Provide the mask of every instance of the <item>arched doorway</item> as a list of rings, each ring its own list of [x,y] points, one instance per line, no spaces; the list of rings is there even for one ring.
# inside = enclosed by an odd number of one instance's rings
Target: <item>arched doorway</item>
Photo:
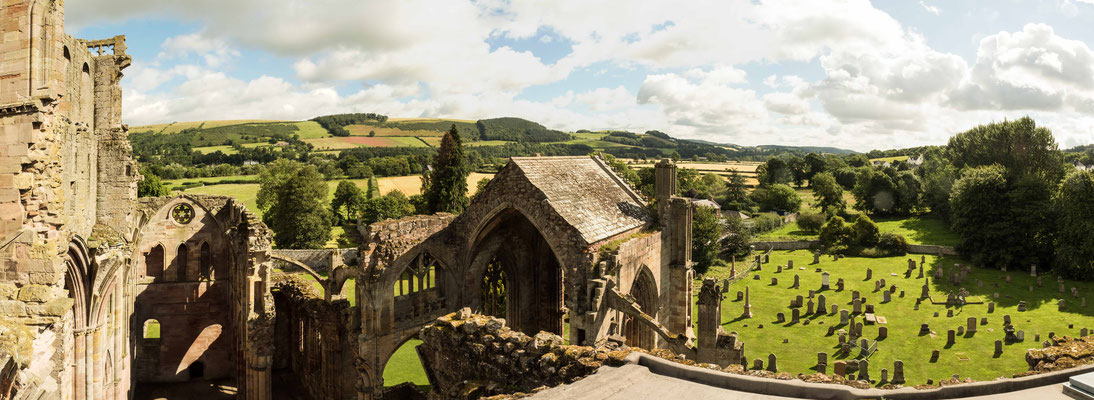
[[[477,271],[478,281],[475,286],[478,290],[478,312],[505,318],[509,326],[516,330],[531,334],[543,331],[562,334],[563,314],[563,274],[559,260],[544,237],[532,222],[521,213],[511,208],[499,213],[487,223],[476,237],[472,260],[472,271]]]
[[[656,318],[657,308],[657,299],[656,284],[648,269],[644,268],[639,272],[630,291],[636,302],[643,312],[652,318]],[[628,346],[649,349],[653,349],[655,345],[655,334],[652,328],[645,324],[635,321],[634,317],[627,315],[624,319],[623,332]]]
[[[418,355],[416,347],[423,342],[419,339],[409,338],[396,348],[383,366],[382,374],[385,391],[395,386],[410,383],[425,392],[430,390],[429,382],[424,368]]]

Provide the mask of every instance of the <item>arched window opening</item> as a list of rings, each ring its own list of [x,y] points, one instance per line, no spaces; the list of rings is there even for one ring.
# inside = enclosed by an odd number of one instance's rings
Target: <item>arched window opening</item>
[[[385,389],[389,389],[395,386],[408,382],[416,386],[424,392],[429,392],[430,388],[428,378],[420,358],[417,353],[416,347],[423,342],[417,339],[409,339],[397,348],[387,361],[382,370],[383,382]],[[392,392],[391,397],[396,398],[400,398]]]
[[[487,266],[484,275],[482,284],[481,299],[482,309],[483,314],[504,318],[506,317],[507,306],[506,275],[503,267],[500,261],[495,257]]]
[[[436,311],[444,309],[445,301],[442,290],[444,279],[444,270],[436,259],[427,253],[423,252],[413,259],[406,267],[394,284],[395,308],[395,320],[400,321],[430,315]]]
[[[63,49],[63,55],[66,61],[71,61],[71,56],[69,48],[66,46],[64,46]]]
[[[177,281],[187,281],[188,250],[188,248],[185,243],[182,244],[180,244],[177,250],[176,261],[176,265]]]
[[[149,319],[144,322],[143,329],[143,333],[142,338],[146,340],[159,340],[161,337],[161,326],[158,320],[154,319]]]
[[[206,242],[201,245],[200,250],[201,274],[201,280],[212,280],[213,256],[209,243]]]
[[[165,260],[164,259],[164,247],[161,245],[156,245],[145,255],[146,276],[157,278],[161,278],[163,274]]]

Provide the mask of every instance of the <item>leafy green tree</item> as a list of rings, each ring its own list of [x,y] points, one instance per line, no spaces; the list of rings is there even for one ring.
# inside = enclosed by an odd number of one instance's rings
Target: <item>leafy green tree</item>
[[[922,202],[930,211],[935,216],[945,220],[950,219],[950,199],[954,182],[959,178],[959,169],[952,164],[943,148],[931,148],[924,155],[925,161],[916,171],[923,185],[923,191]]]
[[[758,180],[761,185],[785,184],[791,182],[793,177],[790,167],[783,159],[776,157],[771,157],[757,168]]]
[[[799,210],[802,202],[797,193],[789,186],[781,184],[776,184],[758,188],[752,192],[750,196],[753,201],[758,204],[763,211],[780,211],[792,213]]]
[[[359,162],[349,164],[349,168],[345,170],[348,177],[352,179],[371,179],[374,175],[373,171],[370,166],[365,163]]]
[[[724,193],[723,200],[720,202],[724,209],[742,211],[750,209],[753,205],[748,195],[745,177],[737,171],[730,169],[729,174],[728,181],[725,185],[726,189]]]
[[[810,186],[812,186],[814,177],[817,174],[829,171],[826,160],[820,155],[816,153],[808,153],[804,159],[807,171],[806,179],[810,181]]]
[[[892,212],[897,205],[897,189],[891,177],[883,171],[873,168],[864,168],[858,177],[857,182],[852,192],[856,200],[855,209],[872,213],[884,214]]]
[[[326,205],[327,185],[315,166],[279,158],[269,165],[259,176],[260,187],[257,197],[258,206],[263,212],[263,222],[273,230],[275,243],[281,248],[321,248],[331,237],[331,214]]]
[[[805,160],[797,156],[790,156],[787,162],[788,167],[790,171],[794,185],[798,187],[802,187],[808,178],[809,172],[809,167]]]
[[[848,166],[844,166],[839,168],[830,170],[834,172],[833,174],[840,186],[847,190],[852,190],[857,182],[860,169]]]
[[[358,216],[366,200],[365,193],[357,185],[350,181],[346,180],[341,180],[337,186],[331,204],[332,211],[344,222],[356,222]]]
[[[924,187],[921,180],[911,171],[896,171],[894,182],[897,188],[897,202],[894,208],[894,213],[907,215],[913,213],[921,208],[923,204],[924,194]]]
[[[363,223],[369,224],[389,219],[395,219],[407,216],[414,215],[415,208],[407,197],[401,191],[395,190],[383,196],[367,200],[362,208],[361,219]]]
[[[1031,175],[1055,184],[1063,177],[1066,170],[1062,160],[1062,154],[1058,148],[1051,131],[1043,127],[1037,127],[1034,121],[1027,116],[1018,120],[993,123],[979,126],[950,138],[948,146],[951,161],[957,168],[985,166],[998,164],[1003,167],[1010,181],[1020,176]]]
[[[815,175],[811,181],[814,193],[818,200],[818,207],[827,214],[832,215],[836,215],[844,211],[846,207],[846,203],[842,186],[837,183],[836,178],[830,173],[826,172],[822,172]]]
[[[819,235],[819,241],[829,253],[838,253],[847,250],[854,240],[854,231],[851,227],[847,225],[845,220],[839,216],[833,216],[824,225],[821,229]]]
[[[740,218],[731,217],[723,220],[724,238],[721,244],[721,248],[723,253],[730,256],[741,257],[746,257],[750,253],[751,235],[748,225],[747,227]]]
[[[430,185],[425,194],[426,199],[432,212],[448,212],[459,213],[466,207],[469,201],[467,195],[467,178],[471,172],[463,151],[460,135],[454,123],[443,138],[437,155],[434,161],[434,169],[431,174]]]
[[[819,233],[820,230],[826,222],[826,218],[824,214],[807,212],[802,212],[798,217],[797,222],[798,226],[801,230],[811,234]]]
[[[138,184],[138,197],[160,197],[169,195],[170,191],[162,182],[158,176],[146,171],[142,173],[143,179]]]
[[[880,231],[877,225],[865,214],[860,214],[855,222],[852,226],[854,233],[854,243],[864,247],[874,247],[879,243],[880,237]]]
[[[1056,211],[1058,232],[1056,236],[1055,257],[1055,268],[1068,277],[1087,280],[1094,279],[1094,171],[1073,171],[1061,183],[1059,190],[1053,198],[1053,205]]]
[[[847,158],[847,164],[852,167],[859,167],[870,166],[871,164],[870,160],[866,156],[862,154],[853,154]]]
[[[695,262],[695,271],[701,274],[705,273],[717,258],[720,248],[720,242],[724,229],[716,214],[715,210],[705,207],[695,207],[693,214],[692,235],[692,255]]]
[[[1011,215],[1005,169],[1000,164],[966,169],[959,180],[954,184],[951,205],[953,216],[953,230],[961,237],[957,247],[958,251],[967,256],[974,264],[997,268],[1003,265],[1011,265],[1020,255],[1016,252],[1024,246],[1016,242],[1022,236],[1021,232],[1016,232],[1007,220]]]

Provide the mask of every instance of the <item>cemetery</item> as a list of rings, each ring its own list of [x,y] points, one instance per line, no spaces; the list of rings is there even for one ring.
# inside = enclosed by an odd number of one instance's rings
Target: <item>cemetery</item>
[[[1085,297],[1093,293],[1091,283],[1072,281],[1031,269],[1006,271],[974,267],[958,257],[911,254],[904,256],[873,258],[818,255],[811,250],[775,251],[747,260],[738,260],[731,266],[712,268],[704,277],[730,281],[723,294],[722,317],[724,331],[737,332],[745,347],[747,367],[768,370],[774,360],[778,372],[807,375],[819,372],[859,377],[865,372],[874,387],[892,383],[914,386],[954,379],[981,381],[1013,377],[1031,369],[1026,360],[1026,351],[1050,344],[1052,337],[1094,335],[1094,308],[1087,306]]]

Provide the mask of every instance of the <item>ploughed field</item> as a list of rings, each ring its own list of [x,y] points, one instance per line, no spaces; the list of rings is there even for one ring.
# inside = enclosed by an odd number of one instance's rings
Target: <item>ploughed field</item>
[[[1043,287],[1026,270],[1005,272],[972,267],[963,283],[957,286],[947,282],[955,264],[969,265],[959,258],[926,256],[924,275],[930,277],[929,290],[934,301],[945,302],[948,293],[964,287],[970,294],[968,301],[984,303],[959,306],[937,305],[926,299],[915,309],[925,281],[917,278],[918,269],[905,278],[909,257],[919,263],[921,255],[879,258],[846,257],[837,261],[826,255],[814,266],[811,251],[773,251],[769,262],[731,285],[722,303],[722,327],[728,332],[736,331],[744,344],[749,369],[754,359],[762,359],[766,368],[769,353],[776,354],[779,372],[815,374],[819,351],[828,353],[827,374],[833,374],[835,361],[855,359],[859,354],[857,342],[848,356],[840,354],[839,329],[850,330],[841,320],[840,313],[830,314],[831,305],[853,312],[852,292],[857,290],[867,303],[874,305],[875,316],[885,319],[885,324],[866,324],[861,313],[855,320],[864,324],[862,339],[877,340],[880,327],[888,327],[887,338],[878,341],[877,351],[869,358],[869,372],[874,385],[880,385],[881,369],[887,369],[892,378],[894,360],[903,360],[907,386],[925,384],[928,379],[949,379],[955,374],[982,382],[1027,371],[1026,349],[1039,348],[1049,334],[1078,336],[1081,328],[1094,328],[1094,306],[1081,307],[1082,297],[1093,293],[1093,284],[1064,280],[1065,293],[1060,293],[1056,275],[1041,273]],[[821,314],[805,315],[810,289],[825,296],[828,310]],[[1004,339],[1004,315],[1009,315],[1016,330],[1024,332],[1025,341],[1008,343]],[[947,345],[947,331],[967,327],[968,317],[976,317],[977,332],[956,335],[955,344]],[[748,286],[753,318],[741,319],[744,301],[736,301],[736,294]],[[875,291],[875,281],[885,279],[886,288],[896,286],[890,302],[884,304],[882,291]],[[800,322],[793,323],[790,303],[798,294],[803,297]],[[706,276],[724,279],[730,275],[728,267],[712,267]],[[831,290],[819,291],[822,277],[817,268],[830,274]],[[1004,340],[1002,354],[994,355],[995,340]],[[935,270],[942,268],[947,279],[934,280]],[[931,333],[920,335],[921,323],[928,323]],[[839,292],[835,286],[840,277],[844,279],[845,289]],[[792,289],[795,274],[799,276],[800,289]],[[738,275],[750,263],[738,261]],[[1026,303],[1027,311],[1018,312],[1019,300]],[[932,350],[940,350],[939,359],[932,361]],[[994,312],[988,313],[988,302],[996,302]],[[777,323],[777,313],[785,314],[785,322]],[[828,336],[828,328],[834,325],[837,333]],[[1072,297],[1072,287],[1077,288],[1080,298]],[[867,268],[872,269],[872,279],[866,279]],[[1067,301],[1059,310],[1057,299]],[[784,268],[793,259],[794,269]],[[981,318],[987,318],[987,324],[981,325]],[[696,296],[701,282],[696,281]]]

